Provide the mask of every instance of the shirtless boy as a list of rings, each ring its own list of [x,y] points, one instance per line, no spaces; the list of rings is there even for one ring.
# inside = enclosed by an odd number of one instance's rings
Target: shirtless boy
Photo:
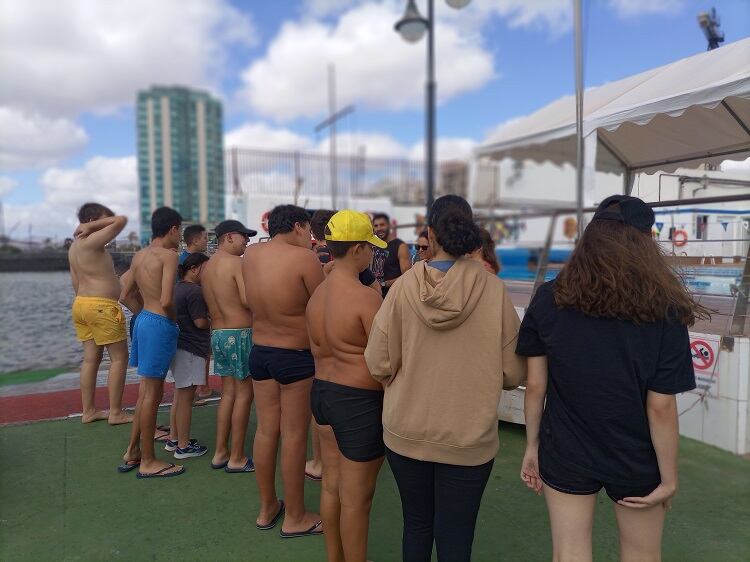
[[[252,312],[254,325],[253,335],[254,345],[250,354],[249,365],[255,395],[258,423],[254,444],[254,458],[257,465],[256,477],[262,505],[255,525],[262,530],[272,529],[286,512],[280,533],[283,538],[322,534],[322,522],[317,514],[306,512],[304,504],[304,473],[308,430],[311,418],[310,391],[315,370],[305,320],[305,310],[310,297],[324,277],[319,260],[311,250],[310,217],[304,209],[289,204],[273,208],[268,219],[270,242],[250,246],[246,251],[242,267],[248,304]],[[285,502],[278,500],[275,487],[276,461],[280,436],[282,440],[281,452],[282,478],[286,495]]]
[[[72,307],[73,320],[79,341],[83,343],[84,355],[80,376],[83,411],[82,422],[86,423],[106,419],[113,425],[132,422],[132,417],[122,411],[122,401],[128,358],[127,340],[124,314],[118,303],[120,286],[111,257],[105,248],[124,228],[127,223],[126,216],[117,216],[105,206],[95,203],[86,203],[79,209],[78,216],[80,224],[75,232],[75,239],[68,252],[71,276],[76,297]],[[97,375],[105,346],[109,354],[111,363],[108,376],[109,412],[97,411],[94,402]]]
[[[326,229],[327,247],[336,261],[336,267],[314,293],[307,306],[306,318],[316,370],[311,396],[312,411],[319,428],[323,466],[323,483],[321,495],[321,513],[325,527],[325,540],[329,562],[365,562],[370,512],[378,473],[383,463],[385,451],[382,425],[383,387],[371,377],[364,355],[373,319],[383,301],[381,296],[360,282],[359,275],[371,262],[374,246],[385,249],[386,243],[374,234],[369,217],[357,211],[345,210],[337,213],[331,218]]]
[[[124,457],[125,468],[137,466],[140,457],[139,478],[169,477],[178,476],[184,472],[184,467],[156,459],[154,451],[154,435],[158,408],[163,394],[163,383],[177,349],[179,330],[175,321],[173,294],[177,274],[178,256],[177,251],[181,235],[180,229],[182,218],[178,212],[168,207],[160,207],[151,215],[152,240],[150,245],[136,253],[121,291],[121,300],[125,300],[131,295],[135,284],[143,300],[143,309],[138,315],[134,326],[130,362],[136,368],[141,379],[141,387],[135,413],[136,418],[128,447]]]
[[[253,399],[253,388],[248,369],[248,358],[253,342],[253,317],[247,305],[246,292],[242,271],[242,257],[249,239],[258,233],[235,220],[226,220],[216,226],[215,231],[219,243],[217,250],[207,263],[202,274],[202,289],[211,319],[211,351],[214,358],[214,373],[222,378],[222,393],[217,415],[216,450],[211,465],[214,469],[223,469],[228,473],[254,472],[253,460],[244,455],[244,446],[250,410]],[[231,429],[231,447],[227,447]]]

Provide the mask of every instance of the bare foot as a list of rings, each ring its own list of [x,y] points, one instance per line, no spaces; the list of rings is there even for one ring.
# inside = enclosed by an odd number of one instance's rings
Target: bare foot
[[[132,423],[133,419],[133,415],[127,413],[121,410],[117,412],[110,411],[108,418],[108,423],[111,425],[117,425],[129,423]]]
[[[123,455],[122,460],[126,463],[140,462],[141,458],[141,453],[140,448],[138,448],[128,451],[126,450],[125,454]]]
[[[98,410],[90,414],[83,413],[81,419],[83,424],[90,423],[97,421],[107,420],[109,416],[107,411]]]
[[[282,505],[281,500],[277,500],[276,504],[272,504],[273,509],[265,509],[264,510],[262,506],[258,517],[256,520],[256,524],[260,526],[264,526],[270,524],[271,521],[277,516]]]
[[[313,459],[310,460],[305,463],[305,474],[309,477],[313,478],[318,479],[322,477],[322,463]]]
[[[286,533],[294,533],[307,531],[316,525],[321,519],[320,515],[316,513],[306,512],[301,520],[293,522],[286,516],[282,525],[282,531]],[[323,530],[323,526],[321,523],[317,529]]]
[[[179,472],[183,466],[155,459],[148,464],[144,464],[141,460],[141,464],[139,472],[144,475],[151,474],[155,474],[156,472],[163,471],[162,474],[168,474],[174,472]]]
[[[227,453],[224,457],[217,452],[216,452],[212,459],[212,464],[216,466],[224,465],[226,463],[228,464],[229,459],[229,455]]]

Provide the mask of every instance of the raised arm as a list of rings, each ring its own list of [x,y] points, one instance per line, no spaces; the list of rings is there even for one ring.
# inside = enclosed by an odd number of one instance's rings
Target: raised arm
[[[179,260],[177,252],[166,252],[163,258],[162,280],[160,304],[168,317],[174,320],[176,316],[173,298],[174,288],[176,281]]]
[[[127,223],[127,217],[121,215],[119,216],[107,217],[88,223],[84,223],[78,227],[82,231],[79,237],[83,240],[86,246],[103,249],[109,243],[124,229]]]

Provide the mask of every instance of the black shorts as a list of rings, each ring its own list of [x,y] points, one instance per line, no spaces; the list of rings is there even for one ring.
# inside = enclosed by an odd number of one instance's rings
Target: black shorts
[[[642,485],[623,485],[606,482],[581,474],[574,469],[555,461],[544,454],[542,446],[539,450],[539,465],[540,477],[546,485],[560,492],[575,495],[586,495],[597,494],[603,487],[610,498],[616,502],[626,497],[645,497],[655,490],[661,482]]]
[[[249,369],[251,378],[256,381],[261,381],[273,379],[280,384],[287,385],[314,376],[315,370],[314,360],[310,350],[294,350],[258,345],[254,345],[249,354]]]
[[[316,378],[313,382],[311,394],[311,407],[314,418],[319,425],[331,425],[340,451],[349,461],[366,462],[385,456],[385,448],[383,437],[382,415],[384,394],[383,390],[362,389],[321,380]]]

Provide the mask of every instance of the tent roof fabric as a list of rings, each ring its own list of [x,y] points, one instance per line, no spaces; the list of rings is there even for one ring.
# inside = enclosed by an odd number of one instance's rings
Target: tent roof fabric
[[[596,168],[602,171],[621,171],[625,167],[642,172],[667,171],[705,162],[717,163],[727,159],[743,159],[750,156],[750,37],[714,50],[699,54],[604,85],[587,89],[584,95],[584,137],[595,131],[607,151],[598,150]],[[564,96],[530,115],[510,122],[502,126],[476,151],[476,155],[500,159],[506,157],[563,163],[576,163],[575,96]]]

